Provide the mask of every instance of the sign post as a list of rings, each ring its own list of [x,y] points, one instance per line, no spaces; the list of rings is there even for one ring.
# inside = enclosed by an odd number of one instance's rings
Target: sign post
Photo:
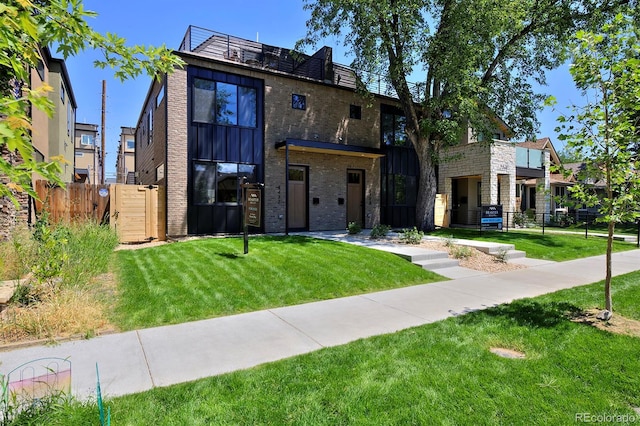
[[[483,205],[481,208],[481,231],[492,230],[502,230],[503,224],[503,210],[502,205]]]
[[[262,189],[265,184],[253,183],[246,183],[244,177],[241,187],[242,187],[243,209],[243,221],[244,243],[244,254],[247,254],[249,250],[248,231],[248,226],[260,227],[261,223],[262,199]]]

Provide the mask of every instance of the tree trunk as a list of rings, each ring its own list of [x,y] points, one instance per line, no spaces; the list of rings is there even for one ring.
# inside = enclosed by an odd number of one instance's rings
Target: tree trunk
[[[421,230],[427,232],[435,230],[434,213],[435,202],[437,191],[437,185],[435,169],[432,158],[432,149],[427,139],[420,139],[416,147],[420,168],[416,209],[416,219],[417,227]]]
[[[613,237],[615,226],[615,221],[609,221],[608,226],[608,234],[606,256],[606,264],[605,291],[605,309],[611,313],[613,313],[612,304],[611,289],[612,267],[612,255]]]

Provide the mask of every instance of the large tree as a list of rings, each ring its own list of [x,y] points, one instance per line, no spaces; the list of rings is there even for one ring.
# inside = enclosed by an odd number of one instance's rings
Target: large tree
[[[573,106],[570,114],[560,116],[560,129],[563,133],[560,137],[567,142],[567,146],[577,151],[585,159],[585,177],[604,182],[605,188],[604,194],[597,194],[589,183],[581,182],[569,189],[573,198],[590,206],[597,206],[601,215],[597,220],[608,224],[608,236],[606,256],[605,310],[600,317],[607,320],[613,312],[611,292],[611,262],[613,238],[616,223],[633,221],[640,218],[640,158],[637,151],[640,126],[638,119],[640,115],[640,28],[627,17],[619,15],[597,32],[581,31],[577,34],[570,71],[577,87],[583,91],[589,102],[584,106]]]
[[[355,58],[352,65],[355,69],[378,72],[383,75],[395,90],[406,117],[406,132],[417,153],[421,168],[416,216],[419,228],[428,231],[434,229],[434,207],[436,191],[436,170],[441,147],[459,142],[461,133],[470,127],[489,140],[495,123],[492,119],[496,114],[508,123],[518,136],[532,135],[537,126],[536,111],[541,107],[544,96],[535,92],[534,83],[545,85],[545,71],[563,63],[566,57],[566,43],[576,30],[600,23],[603,17],[632,0],[457,0],[305,0],[305,8],[311,11],[307,34],[298,46],[314,45],[327,36],[341,36]],[[420,98],[416,98],[416,87],[411,85],[408,75],[422,71]]]
[[[183,62],[163,45],[159,47],[127,46],[125,40],[112,33],[102,34],[95,31],[87,24],[86,19],[97,15],[93,12],[86,11],[81,0],[7,0],[0,3],[0,154],[0,197],[8,197],[15,201],[15,192],[25,192],[36,197],[31,184],[33,172],[60,185],[58,158],[47,162],[37,162],[31,142],[31,130],[30,108],[39,108],[51,116],[54,107],[47,97],[52,88],[46,84],[38,88],[30,87],[30,70],[36,68],[39,62],[44,60],[41,55],[42,47],[54,47],[65,59],[85,49],[97,49],[103,53],[104,59],[95,62],[95,67],[113,67],[115,76],[121,80],[138,76],[143,73],[154,76],[172,72],[175,66]]]

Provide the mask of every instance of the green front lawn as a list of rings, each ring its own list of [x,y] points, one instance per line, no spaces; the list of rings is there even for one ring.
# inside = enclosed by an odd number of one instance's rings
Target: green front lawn
[[[574,424],[580,415],[596,416],[638,416],[632,409],[640,406],[640,375],[639,338],[612,334],[567,319],[566,312],[602,305],[602,282],[530,299],[526,299],[388,335],[371,338],[260,366],[247,370],[109,400],[113,424],[124,425],[206,425],[303,424],[307,425],[504,424]],[[637,302],[640,298],[640,271],[613,279],[615,313],[640,319]],[[68,406],[54,413],[47,424],[97,424],[97,408],[92,404]],[[524,352],[526,359],[500,358],[489,351],[494,346]]]
[[[146,249],[115,252],[120,292],[114,318],[114,323],[124,330],[170,324],[346,296],[399,287],[445,280],[441,276],[417,267],[393,254],[348,244],[296,236],[284,237],[250,237],[249,254],[243,255],[243,238],[210,238],[170,244]]]
[[[593,236],[586,238],[582,235],[573,235],[550,233],[543,235],[539,232],[516,231],[518,232],[481,232],[476,229],[452,228],[443,228],[429,234],[442,237],[450,237],[513,244],[517,250],[525,251],[528,257],[533,258],[557,261],[563,261],[605,254],[607,239]],[[635,249],[635,244],[618,241],[614,241],[614,251],[621,251]]]

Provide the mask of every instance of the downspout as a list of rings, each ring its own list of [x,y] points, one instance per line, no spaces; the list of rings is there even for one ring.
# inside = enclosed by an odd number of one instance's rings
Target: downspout
[[[289,195],[289,144],[285,140],[285,211],[284,215],[285,219],[285,235],[288,236],[289,234],[288,217]]]
[[[165,207],[164,212],[165,234],[165,242],[167,239],[168,235],[168,176],[169,172],[168,161],[168,110],[169,98],[168,81],[167,74],[165,74],[163,79],[165,96],[165,105],[164,109],[165,115],[165,142],[165,151],[164,174],[165,178],[164,191],[164,203]]]

